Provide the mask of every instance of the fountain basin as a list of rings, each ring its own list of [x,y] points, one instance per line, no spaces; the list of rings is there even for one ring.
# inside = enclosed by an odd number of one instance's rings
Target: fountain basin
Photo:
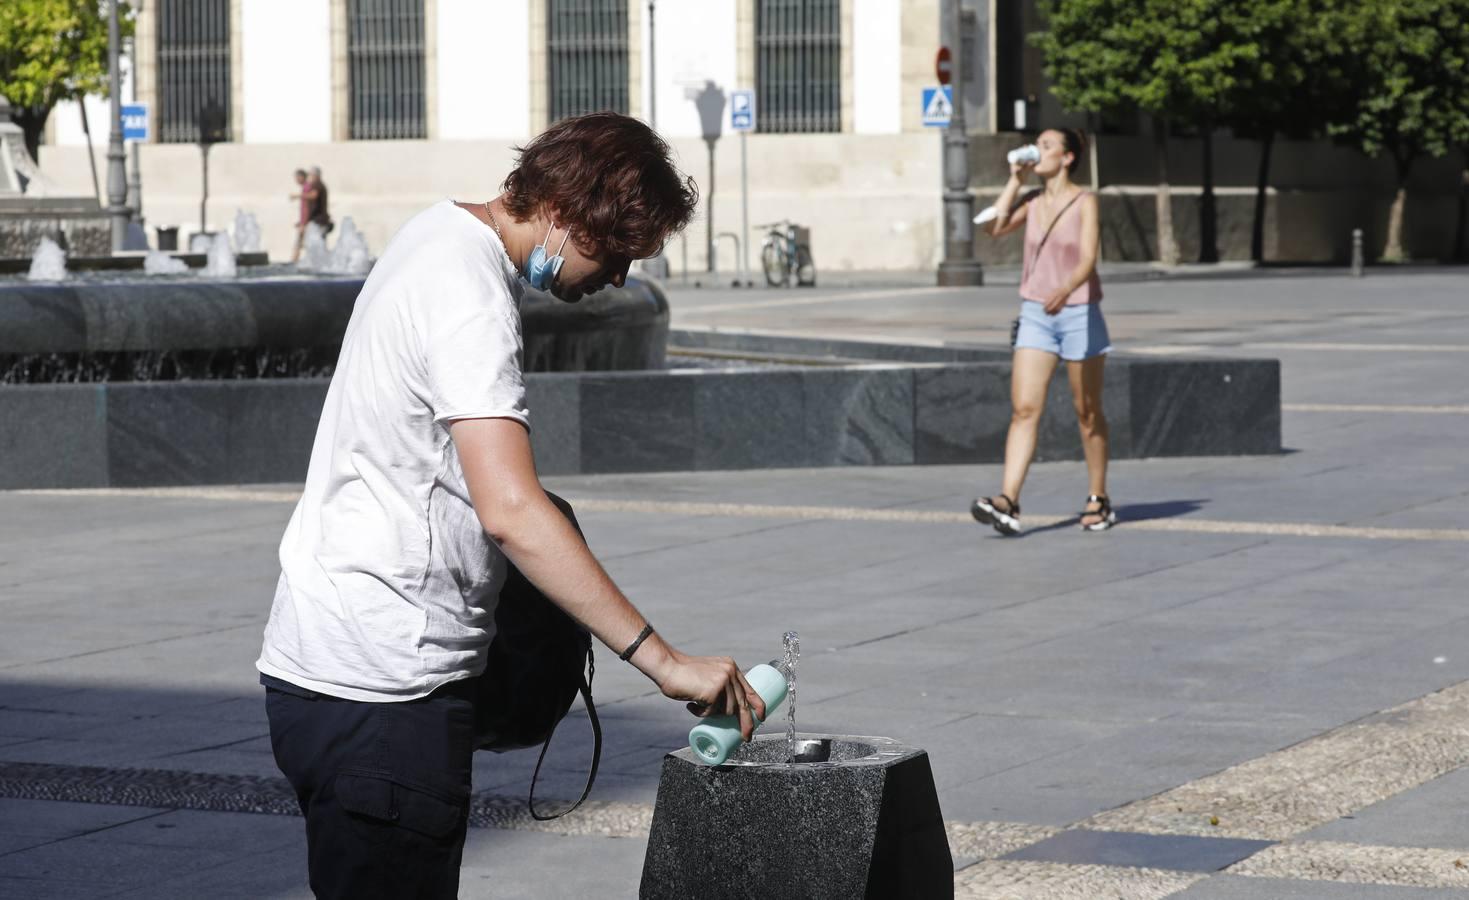
[[[145,372],[158,352],[218,355],[223,351],[264,352],[283,357],[326,348],[334,358],[364,280],[358,278],[240,278],[221,280],[139,276],[99,282],[0,283],[0,369],[29,370],[32,356],[45,356],[49,370],[73,363],[82,374],[95,367],[94,354],[109,354],[108,371],[130,371],[135,354]],[[525,372],[662,369],[665,357],[670,307],[661,289],[652,282],[630,277],[624,288],[604,290],[575,304],[566,304],[538,291],[527,291],[522,304]],[[285,368],[272,373],[278,377],[325,373]],[[57,377],[54,382],[92,379]],[[168,380],[142,377],[125,380]]]
[[[687,747],[665,756],[639,893],[643,900],[768,896],[814,898],[929,898],[953,896],[953,866],[927,752],[886,737],[800,734],[796,764],[787,764],[785,735],[759,737],[722,766],[701,766]]]

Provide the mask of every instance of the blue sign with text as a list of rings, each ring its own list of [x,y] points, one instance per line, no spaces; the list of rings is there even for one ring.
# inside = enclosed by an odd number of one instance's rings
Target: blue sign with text
[[[148,120],[149,122],[148,108],[147,104],[126,104],[121,106],[122,135],[125,140],[148,141],[149,137]]]
[[[755,109],[754,92],[750,90],[736,90],[731,92],[730,99],[731,129],[735,131],[750,131],[755,129]]]

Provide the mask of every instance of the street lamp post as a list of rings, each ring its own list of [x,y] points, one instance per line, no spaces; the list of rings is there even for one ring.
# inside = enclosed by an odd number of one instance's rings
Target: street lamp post
[[[968,137],[964,114],[964,70],[967,62],[962,51],[961,0],[941,0],[941,46],[952,46],[958,51],[952,54],[953,103],[950,124],[946,129],[943,142],[944,202],[944,258],[937,269],[937,284],[941,286],[970,286],[983,284],[983,266],[974,258],[972,221],[973,199],[969,189]]]
[[[118,17],[118,0],[109,0],[109,39],[110,123],[108,153],[108,215],[111,226],[111,247],[114,254],[123,250],[131,211],[126,204],[127,190],[121,118],[121,93],[119,55],[120,51],[120,31]]]
[[[657,132],[657,82],[656,53],[655,0],[648,0],[649,66],[649,126]]]
[[[717,269],[714,223],[715,163],[715,145],[721,134],[726,100],[725,92],[713,81],[706,81],[703,89],[690,93],[700,117],[702,135],[707,145],[709,161],[709,180],[706,193],[707,207],[706,221],[707,239],[707,272],[714,273]]]

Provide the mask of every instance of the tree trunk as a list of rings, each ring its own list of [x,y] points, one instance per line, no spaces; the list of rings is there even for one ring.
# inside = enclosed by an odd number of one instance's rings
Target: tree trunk
[[[1272,130],[1266,134],[1262,141],[1261,153],[1257,175],[1256,191],[1251,240],[1251,258],[1256,264],[1264,262],[1264,237],[1267,190],[1275,132]]]
[[[1212,143],[1212,124],[1206,121],[1201,127],[1202,139],[1202,168],[1203,182],[1200,203],[1200,244],[1199,263],[1217,263],[1219,259],[1217,240],[1217,209],[1214,188],[1214,173]]]
[[[1454,244],[1450,256],[1452,260],[1459,262],[1469,262],[1469,235],[1469,145],[1461,149],[1464,159],[1464,168],[1462,172],[1458,197],[1458,205]]]
[[[1387,238],[1382,257],[1384,262],[1404,262],[1405,258],[1402,242],[1402,237],[1408,177],[1413,160],[1411,156],[1406,158],[1395,156],[1398,176],[1396,194],[1390,210]]]
[[[1171,195],[1168,178],[1167,143],[1167,123],[1155,116],[1153,132],[1158,175],[1158,183],[1156,192],[1157,250],[1158,259],[1162,264],[1171,266],[1177,264],[1179,260],[1177,244],[1175,239],[1171,211]]]
[[[39,149],[46,122],[52,109],[48,108],[29,108],[13,108],[11,118],[14,123],[22,129],[26,149],[33,160],[39,161]]]

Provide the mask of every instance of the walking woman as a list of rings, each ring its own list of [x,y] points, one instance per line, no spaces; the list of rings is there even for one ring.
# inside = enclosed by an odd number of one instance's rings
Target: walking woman
[[[1086,148],[1084,137],[1075,130],[1050,129],[1038,137],[1039,161],[1011,164],[1011,176],[995,207],[997,213],[987,231],[995,239],[1025,227],[1021,293],[1023,303],[1015,334],[1011,384],[1012,418],[1007,437],[1001,491],[996,495],[977,498],[972,505],[972,516],[1007,536],[1020,533],[1020,494],[1036,448],[1038,427],[1048,387],[1058,360],[1064,361],[1074,401],[1088,472],[1089,490],[1079,521],[1085,531],[1104,531],[1117,522],[1107,492],[1108,428],[1102,405],[1104,361],[1111,344],[1100,306],[1103,291],[1096,270],[1099,242],[1098,198],[1070,180]],[[1016,205],[1023,186],[1032,170],[1044,186]]]

